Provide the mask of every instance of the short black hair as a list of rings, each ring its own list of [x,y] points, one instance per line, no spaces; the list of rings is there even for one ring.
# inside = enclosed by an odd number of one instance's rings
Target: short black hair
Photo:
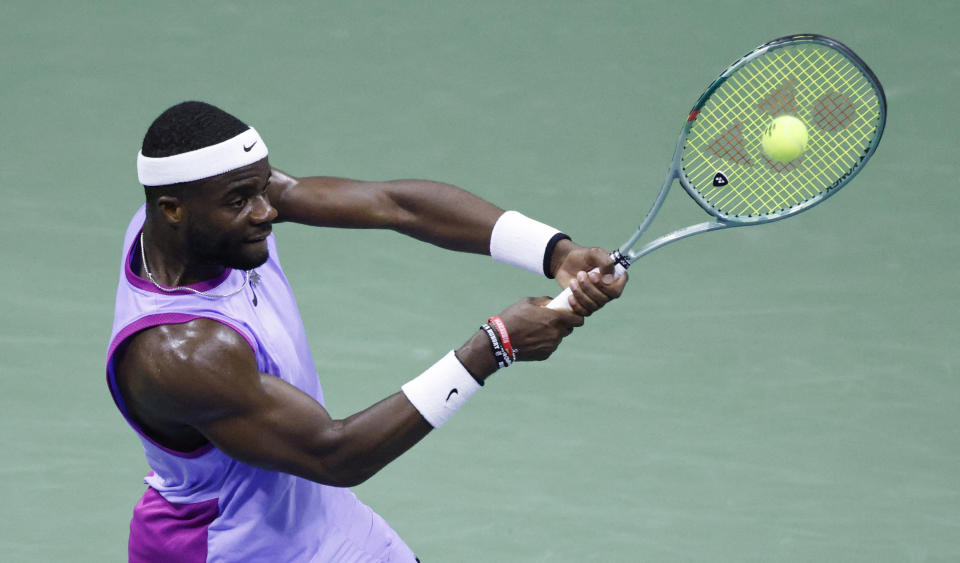
[[[234,116],[217,107],[207,103],[198,101],[185,101],[169,108],[154,120],[145,134],[141,150],[144,156],[158,158],[184,153],[220,143],[236,136],[250,127]]]

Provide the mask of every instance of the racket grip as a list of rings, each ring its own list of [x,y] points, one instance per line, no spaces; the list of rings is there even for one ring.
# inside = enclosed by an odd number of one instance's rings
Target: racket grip
[[[573,311],[569,304],[569,297],[572,295],[572,291],[569,287],[565,289],[546,305],[546,307],[555,310],[560,310]],[[619,262],[615,266],[614,279],[618,279],[623,276],[626,270]],[[595,268],[590,272],[599,272],[599,268]]]

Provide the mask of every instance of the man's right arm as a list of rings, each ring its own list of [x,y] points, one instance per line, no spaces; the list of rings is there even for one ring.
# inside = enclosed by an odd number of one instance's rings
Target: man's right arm
[[[492,230],[504,213],[502,209],[461,188],[441,182],[414,179],[372,182],[330,177],[294,177],[274,168],[267,188],[271,203],[278,211],[277,222],[289,221],[316,226],[350,228],[369,228],[390,229],[443,248],[481,254],[490,254]],[[570,287],[574,294],[570,304],[578,314],[588,315],[620,296],[627,281],[626,275],[618,280],[613,280],[614,263],[607,250],[582,247],[566,239],[556,243],[545,272],[555,279],[563,289]],[[596,267],[605,275],[585,274]]]
[[[117,366],[118,383],[134,419],[151,435],[173,439],[200,435],[232,458],[259,467],[293,474],[315,481],[336,486],[352,486],[362,482],[421,440],[433,428],[401,391],[345,419],[335,421],[317,401],[279,378],[258,371],[253,351],[240,335],[225,325],[204,318],[186,323],[156,327],[134,335],[119,356]],[[568,333],[584,322],[581,316],[547,310],[538,299],[518,303],[501,314],[510,327],[511,338],[521,351],[521,361],[546,359]],[[456,351],[458,360],[480,382],[497,368],[487,336],[478,332]]]

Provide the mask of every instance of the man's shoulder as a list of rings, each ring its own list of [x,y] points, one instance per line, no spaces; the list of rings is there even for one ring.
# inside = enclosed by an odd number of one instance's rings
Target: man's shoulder
[[[158,324],[140,331],[134,338],[141,340],[143,345],[156,352],[163,349],[182,350],[195,353],[209,347],[218,348],[240,346],[249,348],[243,336],[233,328],[221,321],[206,317],[197,317],[185,322],[170,324]]]
[[[254,360],[253,353],[246,339],[232,327],[211,318],[197,318],[186,322],[174,324],[161,324],[144,329],[130,338],[123,353],[122,363],[138,367],[136,371],[163,379],[177,378],[194,374],[219,372],[235,364],[242,365]]]
[[[244,337],[228,326],[213,319],[198,318],[184,323],[157,325],[143,330],[131,337],[119,353],[117,365],[117,376],[127,391],[138,397],[152,397],[152,402],[189,410],[216,403],[225,390],[240,383],[240,379],[257,373],[255,355]]]

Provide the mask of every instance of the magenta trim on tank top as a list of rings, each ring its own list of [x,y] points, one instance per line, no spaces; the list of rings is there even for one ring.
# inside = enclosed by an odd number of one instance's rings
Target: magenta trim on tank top
[[[131,248],[126,260],[124,260],[124,270],[127,281],[139,289],[150,292],[165,295],[188,295],[194,293],[186,288],[204,292],[212,290],[224,282],[234,270],[229,268],[225,268],[224,272],[217,277],[194,284],[185,286],[179,286],[182,288],[174,291],[165,292],[158,288],[151,282],[138,276],[132,269],[132,265],[136,252],[139,252],[140,245],[139,232]]]
[[[235,326],[223,320],[198,315],[177,313],[164,313],[146,316],[128,325],[121,330],[110,344],[107,356],[111,368],[107,370],[107,382],[116,406],[124,417],[134,430],[153,445],[171,455],[184,458],[194,458],[202,456],[213,449],[213,445],[209,443],[195,450],[185,452],[171,449],[157,442],[145,432],[129,414],[126,404],[117,384],[112,364],[114,353],[121,343],[134,334],[151,327],[170,324],[182,324],[200,318],[207,318],[230,327],[244,338],[254,351],[256,351],[256,344],[242,331]]]

